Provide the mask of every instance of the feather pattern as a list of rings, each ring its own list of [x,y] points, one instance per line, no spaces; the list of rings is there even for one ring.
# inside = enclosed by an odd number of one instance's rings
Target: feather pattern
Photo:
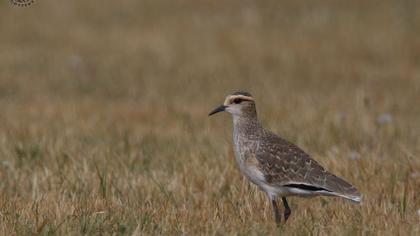
[[[245,109],[244,116],[233,116],[235,153],[240,168],[249,179],[263,190],[274,195],[281,195],[285,196],[294,195],[310,196],[321,195],[339,196],[357,202],[361,202],[361,195],[356,188],[344,180],[329,172],[300,148],[276,135],[262,126],[256,117],[256,111],[247,113]],[[256,169],[260,172],[259,175],[254,172],[247,169]],[[250,159],[256,159],[251,162]]]

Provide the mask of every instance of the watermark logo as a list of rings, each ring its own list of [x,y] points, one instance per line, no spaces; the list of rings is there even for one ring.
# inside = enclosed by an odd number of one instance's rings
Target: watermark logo
[[[20,7],[26,7],[31,5],[36,1],[34,0],[8,0],[14,5]]]

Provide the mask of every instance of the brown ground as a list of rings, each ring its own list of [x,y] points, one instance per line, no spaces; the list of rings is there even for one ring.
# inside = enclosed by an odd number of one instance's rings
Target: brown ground
[[[226,1],[195,0],[173,1],[123,1],[39,0],[27,8],[14,7],[5,0],[0,5],[0,235],[78,235],[82,234],[167,235],[240,235],[282,234],[292,235],[420,235],[420,229],[420,30],[420,1],[250,1],[246,0]],[[256,97],[261,120],[269,128],[300,146],[331,171],[357,186],[364,195],[363,205],[358,206],[337,198],[289,199],[293,214],[285,226],[277,230],[267,198],[240,175],[233,156],[231,140],[231,120],[227,114],[208,118],[207,113],[223,101],[225,94],[241,89],[250,91]]]

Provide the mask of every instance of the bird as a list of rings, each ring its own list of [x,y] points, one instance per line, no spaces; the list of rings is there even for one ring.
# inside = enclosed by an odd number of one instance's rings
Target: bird
[[[227,96],[223,104],[219,106],[210,112],[209,116],[225,111],[231,114],[233,119],[233,139],[235,158],[241,172],[245,175],[248,180],[254,184],[261,190],[266,193],[272,206],[276,225],[281,225],[281,215],[277,204],[278,198],[281,198],[284,207],[284,211],[283,215],[285,224],[291,214],[291,210],[287,200],[289,196],[311,197],[316,196],[334,196],[341,197],[356,203],[361,203],[362,197],[361,193],[352,185],[346,181],[328,171],[312,158],[303,150],[294,144],[278,136],[269,130],[263,127],[258,119],[255,100],[249,92],[239,91],[231,94]]]

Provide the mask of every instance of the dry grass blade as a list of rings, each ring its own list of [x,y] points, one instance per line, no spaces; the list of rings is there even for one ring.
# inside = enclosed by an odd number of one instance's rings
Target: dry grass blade
[[[314,1],[198,1],[128,0],[107,2],[42,0],[24,8],[14,7],[7,0],[0,3],[0,235],[314,235],[419,235],[420,137],[419,115],[420,87],[420,1],[414,1]],[[264,195],[248,184],[239,173],[233,156],[230,120],[227,115],[208,120],[207,113],[227,94],[238,90],[248,90],[256,98],[259,116],[265,126],[298,145],[329,170],[354,184],[363,194],[363,206],[356,207],[336,198],[289,199],[290,207],[296,210],[285,226],[279,229],[274,226],[271,210]]]

